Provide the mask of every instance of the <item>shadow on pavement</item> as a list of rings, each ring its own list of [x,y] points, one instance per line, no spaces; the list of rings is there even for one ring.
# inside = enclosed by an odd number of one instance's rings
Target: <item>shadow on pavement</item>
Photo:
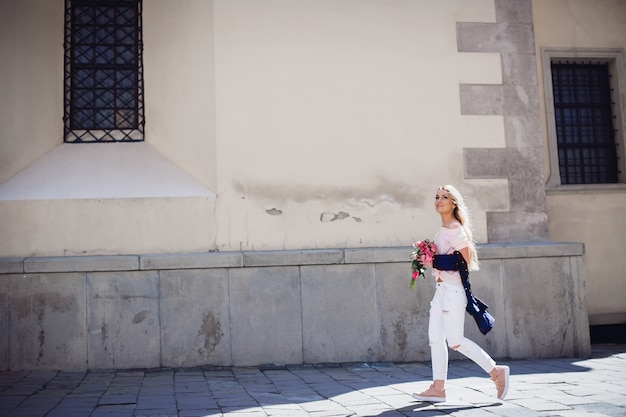
[[[398,412],[404,414],[408,414],[412,412],[419,412],[420,417],[448,415],[467,410],[477,410],[483,408],[491,408],[501,406],[503,403],[497,402],[495,403],[470,405],[456,406],[434,405],[430,403],[419,403],[394,410],[377,414],[376,417],[384,417],[391,416],[396,417]]]

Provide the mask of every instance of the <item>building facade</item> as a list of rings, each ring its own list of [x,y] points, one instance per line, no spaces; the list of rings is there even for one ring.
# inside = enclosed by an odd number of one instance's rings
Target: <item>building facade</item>
[[[500,319],[494,332],[480,342],[500,357],[584,355],[589,351],[588,324],[626,323],[626,285],[619,272],[626,263],[618,254],[626,227],[624,172],[626,5],[623,1],[541,0],[362,1],[200,0],[167,1],[3,0],[0,5],[2,63],[0,67],[0,287],[1,367],[8,369],[142,367],[379,360],[423,360],[429,356],[425,330],[430,283],[411,293],[406,287],[410,243],[435,235],[439,220],[432,203],[438,185],[455,184],[470,205],[483,268],[474,277],[475,285]],[[563,98],[589,90],[605,98],[588,102]],[[589,74],[581,84],[567,82],[566,74]],[[561,329],[563,337],[553,338],[553,328]]]

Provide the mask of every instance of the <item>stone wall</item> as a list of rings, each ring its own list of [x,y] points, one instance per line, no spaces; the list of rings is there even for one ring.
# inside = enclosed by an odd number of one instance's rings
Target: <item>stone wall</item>
[[[505,148],[476,148],[464,147],[464,173],[466,179],[507,178],[509,192],[509,211],[487,211],[488,242],[541,241],[548,239],[548,217],[546,211],[544,168],[544,150],[541,133],[540,112],[533,24],[532,1],[527,1],[494,0],[496,22],[457,22],[457,37],[458,51],[466,53],[498,53],[501,59],[502,71],[502,84],[462,84],[460,88],[461,114],[482,116],[495,115],[502,116],[504,129]]]
[[[379,248],[252,252],[221,252],[184,254],[0,259],[0,369],[85,369],[179,367],[206,365],[247,365],[371,361],[420,361],[429,359],[427,328],[429,302],[434,290],[430,276],[408,290],[410,248]],[[469,315],[466,324],[467,334],[497,358],[587,356],[591,352],[585,299],[582,243],[525,243],[480,245],[481,270],[472,274],[473,290],[490,305],[490,311],[496,318],[495,329],[487,336],[480,335]]]

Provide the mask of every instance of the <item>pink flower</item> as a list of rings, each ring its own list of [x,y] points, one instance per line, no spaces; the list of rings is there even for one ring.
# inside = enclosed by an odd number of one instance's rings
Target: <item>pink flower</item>
[[[436,244],[427,239],[427,240],[415,242],[412,244],[414,249],[410,256],[412,268],[412,277],[408,288],[413,288],[415,284],[415,281],[418,276],[424,276],[427,267],[432,265],[436,251]]]

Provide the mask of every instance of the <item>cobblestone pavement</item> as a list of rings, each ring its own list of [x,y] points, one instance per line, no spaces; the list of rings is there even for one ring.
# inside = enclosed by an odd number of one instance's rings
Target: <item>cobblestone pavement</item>
[[[431,374],[430,363],[368,363],[309,366],[234,368],[200,368],[74,372],[64,371],[0,371],[0,416],[99,417],[229,416],[234,417],[271,416],[281,417],[328,416],[372,416],[389,417],[412,416],[626,416],[626,345],[594,345],[591,359],[574,358],[502,361],[511,367],[511,387],[505,401],[495,399],[495,387],[476,365],[468,361],[451,361],[446,402],[437,404],[423,403],[413,400],[409,394],[429,386]]]

